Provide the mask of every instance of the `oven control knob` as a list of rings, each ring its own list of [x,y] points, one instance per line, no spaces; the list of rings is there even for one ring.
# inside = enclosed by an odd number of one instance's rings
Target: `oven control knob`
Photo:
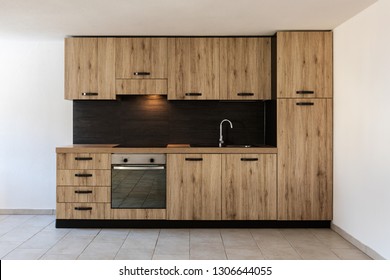
[[[125,158],[124,157],[123,162],[127,163],[129,161],[127,160],[129,159]]]
[[[151,158],[150,161],[150,163],[154,163],[155,162],[154,158]]]

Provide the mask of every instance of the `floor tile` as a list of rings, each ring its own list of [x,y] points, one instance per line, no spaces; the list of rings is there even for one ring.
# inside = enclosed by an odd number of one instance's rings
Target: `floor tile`
[[[76,260],[78,256],[77,254],[45,254],[39,259],[42,260]]]
[[[196,229],[190,229],[190,242],[193,243],[222,243],[222,239],[221,234],[219,229],[198,229],[194,228]]]
[[[300,256],[294,248],[290,247],[260,247],[260,249],[265,258],[265,259],[274,260],[298,260],[302,258]]]
[[[289,242],[278,229],[251,229],[251,232],[254,239],[260,248],[289,248],[292,246]]]
[[[6,260],[37,260],[42,256],[44,255],[47,250],[45,249],[16,249],[12,251],[4,257],[1,259]]]
[[[349,248],[342,248],[340,249],[332,249],[332,250],[340,259],[345,260],[371,260],[371,258],[367,255],[361,251],[357,249]]]
[[[228,260],[259,260],[264,259],[264,257],[261,252],[260,249],[254,247],[252,248],[226,248],[226,252]]]
[[[73,237],[69,237],[67,236],[64,238],[51,248],[47,253],[48,254],[55,254],[80,255],[90,243],[93,239],[93,237],[85,236]]]
[[[295,247],[296,251],[298,252],[302,259],[307,260],[335,260],[339,259],[335,253],[334,253],[328,248],[322,245],[318,246],[319,245],[306,245],[308,246],[299,247]]]
[[[222,260],[227,258],[226,255],[225,249],[222,243],[215,243],[217,244],[209,243],[191,243],[190,252],[190,259],[197,260],[195,259],[204,260],[210,260],[215,259]]]
[[[161,254],[159,255],[153,255],[153,260],[189,260],[189,254]]]

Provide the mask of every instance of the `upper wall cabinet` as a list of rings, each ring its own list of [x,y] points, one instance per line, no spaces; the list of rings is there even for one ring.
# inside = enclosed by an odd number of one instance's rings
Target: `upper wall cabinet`
[[[167,38],[116,38],[116,78],[123,79],[167,79]]]
[[[168,54],[169,58],[168,63],[168,99],[184,100],[182,99],[197,100],[211,99],[219,100],[219,38],[168,38]]]
[[[65,38],[65,99],[75,100],[86,99],[115,99],[115,42],[113,38]]]
[[[277,98],[328,98],[332,97],[332,40],[332,32],[277,32]]]
[[[271,38],[220,38],[220,99],[234,100],[271,99]]]

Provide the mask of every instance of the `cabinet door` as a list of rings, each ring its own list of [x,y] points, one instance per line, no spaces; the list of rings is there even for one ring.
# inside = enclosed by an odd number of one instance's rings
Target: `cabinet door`
[[[333,73],[332,68],[332,32],[277,32],[277,96],[281,98],[307,98],[332,97],[332,77]]]
[[[278,119],[277,123],[278,135],[278,220],[332,220],[332,99],[279,99],[277,104],[278,108]]]
[[[169,57],[168,66],[168,99],[192,99],[196,100],[209,99],[219,99],[219,38],[168,38],[168,53]]]
[[[116,78],[137,79],[167,79],[167,38],[116,38]]]
[[[271,38],[220,38],[220,56],[221,60],[220,69],[220,99],[241,100],[271,99]]]
[[[168,154],[167,163],[167,215],[169,220],[221,220],[221,155],[215,154]]]
[[[75,100],[80,99],[115,99],[115,51],[113,38],[65,38],[65,99]]]
[[[227,154],[222,156],[222,168],[223,172],[222,177],[222,220],[276,220],[276,155],[272,154]]]

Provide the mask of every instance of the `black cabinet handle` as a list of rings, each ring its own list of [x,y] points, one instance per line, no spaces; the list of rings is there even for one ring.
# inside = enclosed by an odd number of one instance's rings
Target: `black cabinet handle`
[[[185,158],[186,161],[203,161],[203,158]]]
[[[96,96],[99,94],[96,92],[82,92],[82,96]]]
[[[201,93],[189,92],[191,93],[185,93],[185,96],[200,96],[203,94]]]
[[[75,160],[80,161],[88,161],[94,159],[91,157],[75,157]]]
[[[92,207],[75,207],[74,210],[81,211],[88,211],[92,210]]]
[[[146,76],[152,74],[149,72],[134,72],[133,74],[137,76]]]
[[[258,158],[241,158],[241,161],[258,161]]]
[[[239,96],[254,96],[254,93],[246,92],[241,92],[236,94]]]
[[[314,102],[297,102],[296,105],[301,106],[310,106],[314,105]]]
[[[78,194],[90,194],[94,191],[90,190],[75,190],[75,193]]]
[[[314,94],[314,91],[302,90],[298,91],[295,92],[298,94]]]
[[[75,177],[91,177],[94,175],[90,174],[75,174]]]

